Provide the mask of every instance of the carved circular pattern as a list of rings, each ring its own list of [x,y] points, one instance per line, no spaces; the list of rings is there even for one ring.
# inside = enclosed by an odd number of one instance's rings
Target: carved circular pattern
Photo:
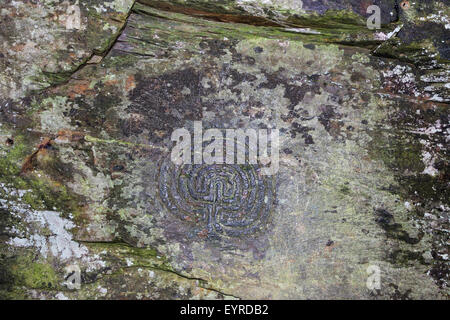
[[[162,201],[170,212],[184,221],[192,223],[197,230],[202,230],[203,234],[210,236],[215,235],[223,235],[231,237],[236,237],[252,235],[264,229],[269,221],[271,209],[274,199],[272,177],[261,176],[257,165],[184,165],[178,166],[167,160],[161,164],[159,183],[159,190]]]

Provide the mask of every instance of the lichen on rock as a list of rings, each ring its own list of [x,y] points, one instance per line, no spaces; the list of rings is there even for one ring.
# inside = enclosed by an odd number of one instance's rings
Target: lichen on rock
[[[0,54],[0,130],[0,297],[12,299],[449,299],[449,266],[448,255],[449,206],[448,169],[448,5],[443,1],[426,1],[403,7],[399,1],[374,1],[382,9],[382,30],[369,30],[366,25],[368,1],[292,1],[276,0],[184,1],[43,1],[25,10],[25,1],[7,1],[0,6],[3,43]],[[180,127],[192,131],[199,121],[205,129],[278,129],[280,133],[279,171],[271,177],[262,177],[259,165],[210,165],[180,167],[170,162],[171,133]],[[366,283],[373,266],[381,270],[381,287],[370,289]]]

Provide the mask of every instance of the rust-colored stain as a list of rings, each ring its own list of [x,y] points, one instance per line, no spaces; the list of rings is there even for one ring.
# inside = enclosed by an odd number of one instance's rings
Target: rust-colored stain
[[[135,88],[136,86],[135,79],[134,75],[130,75],[126,80],[125,87],[126,91],[129,91]]]
[[[400,7],[405,10],[408,10],[410,7],[410,2],[406,0],[405,0],[400,3]]]
[[[84,134],[81,132],[65,129],[58,131],[57,137],[55,140],[56,142],[60,141],[61,142],[78,142],[83,139],[84,139]]]
[[[220,22],[233,23],[240,23],[253,25],[258,26],[269,26],[280,27],[281,25],[275,22],[263,17],[252,16],[248,15],[228,14],[214,12],[210,12],[197,9],[180,6],[175,5],[166,3],[156,3],[152,1],[149,2],[145,1],[140,1],[143,3],[157,9],[170,12],[179,13],[202,18],[216,21]]]
[[[19,51],[23,51],[24,47],[25,49],[25,44],[17,44],[13,46],[12,45],[11,49],[17,52]]]
[[[89,87],[89,82],[87,81],[77,81],[74,85],[70,87],[68,94],[68,95],[72,100],[78,95],[82,95],[86,94],[90,90]]]
[[[205,238],[207,237],[209,233],[207,229],[204,229],[198,233],[198,236],[201,238]]]
[[[103,83],[107,86],[114,86],[118,84],[118,80],[114,79],[110,80],[108,80]]]
[[[41,143],[37,146],[37,150],[30,155],[26,157],[22,165],[20,174],[24,174],[34,169],[38,158],[47,154],[47,149],[52,146],[53,143],[58,142],[78,142],[84,139],[84,133],[80,132],[68,130],[60,130],[57,135],[56,139],[52,140],[52,139],[48,137],[44,137]]]
[[[45,149],[50,146],[52,141],[50,138],[46,137],[42,140],[42,142],[37,146],[37,150],[30,155],[26,157],[21,169],[21,174],[25,174],[27,172],[32,170],[33,169],[35,160],[39,153],[45,153],[46,151]]]

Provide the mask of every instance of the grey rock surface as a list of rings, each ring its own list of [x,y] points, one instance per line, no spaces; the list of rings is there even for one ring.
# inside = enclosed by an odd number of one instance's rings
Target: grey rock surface
[[[449,154],[449,1],[294,1],[278,0],[180,1],[125,0],[80,2],[76,1],[3,1],[1,5],[0,88],[0,297],[7,299],[449,299]],[[173,131],[182,127],[191,132],[198,121],[206,129],[278,129],[280,133],[279,170],[272,176],[261,175],[262,165],[175,165],[170,159]],[[373,3],[381,7],[381,30],[368,30],[366,8]],[[373,287],[370,281],[379,270],[380,287]],[[71,279],[80,280],[75,289]]]

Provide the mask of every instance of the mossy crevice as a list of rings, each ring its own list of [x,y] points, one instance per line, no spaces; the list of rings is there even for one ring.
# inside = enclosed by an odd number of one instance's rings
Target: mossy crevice
[[[223,292],[219,289],[210,286],[207,280],[186,275],[177,271],[171,266],[166,257],[153,248],[149,247],[140,248],[132,246],[124,242],[119,241],[113,242],[99,242],[81,241],[79,242],[85,245],[94,253],[106,250],[107,254],[107,260],[114,263],[118,263],[120,267],[113,270],[114,271],[106,276],[113,276],[111,277],[122,275],[126,269],[145,269],[161,271],[189,281],[195,281],[199,287],[233,298],[238,299],[238,297]]]
[[[65,289],[60,285],[63,280],[57,273],[55,269],[52,265],[45,261],[40,259],[36,259],[35,254],[30,250],[26,249],[22,249],[18,255],[4,254],[0,257],[0,298],[7,299],[29,299],[28,290],[32,289],[52,291]]]
[[[24,135],[16,135],[14,141],[14,145],[6,150],[6,155],[0,157],[0,181],[11,187],[21,190],[32,191],[24,193],[22,200],[36,210],[46,210],[49,208],[55,208],[63,212],[75,214],[81,210],[79,205],[81,202],[79,197],[71,193],[64,184],[64,179],[68,179],[70,170],[64,170],[65,166],[61,164],[56,157],[47,156],[45,160],[41,159],[41,165],[43,170],[35,170],[27,174],[22,173],[22,166],[28,155],[33,154],[34,148],[26,139]]]

